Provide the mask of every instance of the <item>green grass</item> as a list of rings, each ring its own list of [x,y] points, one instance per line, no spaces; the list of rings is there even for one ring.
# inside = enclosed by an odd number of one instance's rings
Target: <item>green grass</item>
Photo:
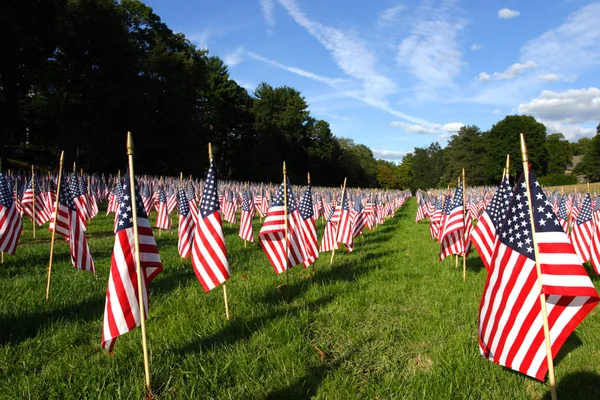
[[[340,399],[371,398],[446,399],[533,399],[547,396],[548,386],[480,358],[477,341],[477,313],[486,273],[475,253],[468,258],[467,283],[462,280],[462,269],[455,269],[453,260],[438,262],[439,245],[430,239],[427,223],[414,224],[416,201],[411,198],[395,217],[359,239],[354,253],[337,252],[333,266],[329,266],[329,252],[318,259],[315,278],[300,267],[291,269],[289,289],[276,289],[285,282],[285,276],[276,276],[261,249],[256,244],[244,248],[235,226],[225,228],[232,275],[227,287],[232,320],[225,321],[222,287],[205,294],[193,272],[189,261],[177,257],[177,233],[154,232],[165,269],[151,284],[150,318],[147,323],[152,389],[162,399],[286,399],[305,398]],[[100,215],[89,225],[89,242],[99,277],[72,268],[67,245],[62,239],[57,242],[50,301],[44,300],[50,235],[43,229],[33,241],[30,223],[26,225],[16,257],[6,256],[0,270],[0,398],[62,399],[81,398],[99,399],[142,398],[145,392],[140,329],[135,330],[117,339],[113,356],[100,348],[105,293],[113,245],[112,218]],[[595,309],[565,344],[555,363],[560,399],[600,399],[600,316]]]

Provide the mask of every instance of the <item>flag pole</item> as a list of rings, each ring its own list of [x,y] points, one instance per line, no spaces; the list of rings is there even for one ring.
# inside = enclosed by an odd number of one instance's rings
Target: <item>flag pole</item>
[[[32,221],[33,239],[35,239],[35,235],[36,231],[35,227],[36,227],[35,215],[36,215],[35,205],[36,201],[35,188],[35,180],[34,165],[31,166],[32,174],[32,189],[33,193],[32,216]]]
[[[127,132],[127,150],[129,169],[129,181],[132,210],[134,237],[134,245],[135,255],[134,259],[136,267],[138,290],[138,296],[140,315],[140,322],[142,334],[142,342],[144,362],[145,381],[147,392],[151,394],[149,366],[149,362],[146,333],[145,318],[144,295],[142,280],[142,273],[140,255],[140,251],[138,231],[137,210],[137,200],[135,194],[135,184],[133,158],[134,152],[134,146],[131,132]]]
[[[335,231],[334,239],[337,243],[337,236],[339,228],[339,218],[341,218],[342,209],[343,205],[344,194],[346,185],[347,177],[345,177],[344,182],[342,188],[342,195],[340,207],[340,213],[335,229]],[[335,247],[332,251],[330,262],[330,266],[331,264],[332,266],[335,253]],[[335,213],[335,207],[334,209],[334,215]]]
[[[228,303],[228,299],[226,286],[226,282],[227,281],[223,282],[223,289],[224,301],[226,317],[227,320],[230,320],[230,317]],[[212,147],[210,141],[208,145],[209,160],[209,164],[212,165],[213,161]]]
[[[458,254],[455,254],[455,268],[458,268],[458,261],[459,257]],[[458,179],[457,188],[461,185],[461,176],[459,175]],[[463,207],[464,209],[464,205],[463,203]],[[464,219],[463,220],[464,222]]]
[[[536,264],[537,280],[540,293],[539,297],[543,322],[543,328],[545,341],[549,380],[552,400],[557,400],[554,369],[553,363],[548,319],[546,305],[546,296],[542,291],[542,275],[541,271],[539,249],[536,236],[535,225],[533,220],[533,208],[531,198],[529,175],[528,157],[526,145],[523,133],[520,133],[520,139],[521,149],[527,194],[531,228],[535,259]]]
[[[50,285],[51,277],[51,273],[53,260],[53,256],[55,240],[55,236],[57,221],[59,202],[61,186],[62,174],[64,151],[61,152],[59,166],[59,170],[57,188],[56,198],[54,210],[53,221],[53,227],[51,237],[51,242],[49,259],[48,272],[46,292],[46,300],[50,299],[49,298]]]
[[[316,273],[315,264],[316,259],[312,264],[312,273],[313,277]],[[310,187],[311,181],[310,176],[310,172],[307,172],[307,183]],[[312,206],[312,191],[311,193],[311,208]],[[314,214],[313,217],[314,219]]]
[[[467,214],[465,197],[466,187],[466,177],[465,170],[463,167],[462,172],[462,182],[463,188],[462,192],[463,210],[464,234],[465,235],[467,234],[466,229],[467,225],[466,220],[468,216]],[[466,272],[467,244],[468,238],[464,236],[464,240],[463,271],[463,279],[466,283]]]
[[[283,165],[283,170],[284,192],[284,218],[285,240],[285,258],[286,280],[286,287],[289,287],[289,279],[288,256],[289,238],[288,231],[288,221],[287,198],[287,179],[286,164],[284,160]]]
[[[509,177],[510,177],[510,154],[507,154],[506,161],[506,176]]]

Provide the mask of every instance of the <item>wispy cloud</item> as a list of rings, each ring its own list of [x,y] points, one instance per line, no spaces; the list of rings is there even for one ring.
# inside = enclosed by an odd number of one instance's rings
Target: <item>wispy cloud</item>
[[[186,33],[186,38],[198,48],[208,49],[208,41],[211,36],[213,36],[213,32],[207,29],[200,32],[194,33]]]
[[[508,8],[504,8],[498,11],[498,17],[502,19],[508,19],[519,16],[520,14],[520,12],[516,10],[512,10]]]
[[[275,7],[275,0],[260,0],[260,6],[263,17],[267,26],[269,30],[275,25],[275,19],[274,15]]]
[[[473,51],[477,51],[483,49],[485,46],[481,44],[475,43],[471,45],[470,49]]]
[[[533,60],[544,70],[570,75],[579,71],[600,66],[600,23],[598,23],[598,15],[600,15],[600,3],[592,3],[571,14],[567,19],[565,23],[554,29],[548,31],[536,38],[529,41],[521,50],[521,60]]]
[[[462,55],[459,44],[459,35],[467,22],[461,17],[461,12],[455,5],[454,1],[443,1],[435,4],[428,3],[421,6],[413,20],[410,35],[402,40],[398,48],[397,63],[408,70],[419,82],[416,88],[416,93],[420,97],[438,96],[443,89],[456,89],[454,81],[460,73],[463,66]]]
[[[406,6],[402,4],[396,4],[384,10],[379,14],[377,22],[377,26],[381,28],[388,26],[393,23],[400,12],[406,9]]]
[[[345,32],[310,19],[300,8],[294,0],[279,0],[280,4],[285,8],[294,21],[302,27],[329,51],[337,65],[347,76],[357,80],[360,85],[359,91],[355,96],[361,98],[370,103],[382,106],[387,106],[387,96],[397,91],[396,85],[393,80],[378,72],[378,61],[365,42],[351,32]]]
[[[415,124],[410,124],[398,121],[394,121],[389,125],[392,127],[397,127],[402,128],[405,132],[409,133],[422,134],[436,134],[451,133],[455,133],[459,131],[464,125],[463,123],[457,122],[448,123],[443,125],[439,124],[431,124],[427,125]]]
[[[229,67],[232,67],[242,62],[243,60],[244,55],[244,51],[243,47],[240,47],[235,50],[227,53],[223,56],[223,60],[225,64]]]
[[[523,73],[529,69],[537,68],[537,64],[532,61],[528,61],[522,64],[520,63],[516,63],[510,66],[503,72],[494,72],[491,76],[484,72],[480,73],[478,80],[481,81],[489,81],[490,79],[501,80],[507,80],[512,79]]]

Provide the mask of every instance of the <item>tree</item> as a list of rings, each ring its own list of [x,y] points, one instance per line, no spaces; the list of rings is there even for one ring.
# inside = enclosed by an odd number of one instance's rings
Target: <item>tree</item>
[[[487,163],[488,179],[492,182],[496,182],[500,181],[505,164],[507,154],[510,154],[511,160],[511,174],[516,173],[518,177],[523,171],[521,160],[520,141],[520,133],[524,133],[528,151],[528,159],[533,171],[539,176],[545,175],[547,170],[548,162],[548,153],[545,145],[546,141],[546,127],[530,116],[524,116],[514,115],[505,117],[503,120],[494,125],[486,135],[487,146],[488,150],[487,157]]]
[[[457,177],[462,174],[462,169],[465,168],[467,181],[469,185],[476,186],[485,184],[487,181],[487,171],[486,156],[487,150],[485,138],[480,130],[477,126],[463,126],[456,134],[452,136],[444,151],[446,166],[441,182],[446,184],[456,182]]]
[[[397,167],[394,163],[388,161],[382,160],[377,160],[377,180],[379,186],[385,189],[396,189],[400,188],[398,176],[396,171]]]
[[[591,139],[587,137],[581,137],[577,142],[573,143],[571,143],[571,149],[574,156],[583,155]]]
[[[548,163],[547,174],[563,174],[571,162],[573,155],[571,144],[566,140],[563,134],[559,133],[555,133],[547,136],[546,143],[546,147],[548,155]]]
[[[404,156],[400,164],[397,169],[399,188],[404,189],[410,188],[414,193],[417,188],[412,185],[413,181],[413,174],[412,170],[413,154],[409,153]]]
[[[600,135],[595,135],[588,144],[585,150],[582,161],[575,167],[573,173],[576,174],[584,174],[587,179],[594,182],[600,180]]]

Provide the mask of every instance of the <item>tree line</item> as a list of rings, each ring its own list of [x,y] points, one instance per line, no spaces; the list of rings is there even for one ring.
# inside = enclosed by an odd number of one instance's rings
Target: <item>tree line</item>
[[[412,153],[407,154],[395,168],[399,186],[413,189],[455,186],[463,168],[465,168],[467,184],[472,186],[489,185],[496,185],[500,182],[506,163],[507,154],[511,155],[510,175],[516,177],[522,173],[522,167],[519,135],[523,132],[526,139],[528,151],[528,159],[532,169],[539,178],[541,184],[549,186],[565,185],[577,183],[577,176],[582,175],[589,181],[600,181],[600,123],[597,128],[597,134],[592,138],[582,138],[575,142],[570,142],[560,133],[547,134],[545,126],[530,116],[512,115],[493,125],[489,131],[482,132],[478,126],[464,126],[452,137],[444,149],[436,141],[427,147],[416,147]],[[581,162],[572,168],[572,160],[575,155],[583,156]]]
[[[9,0],[0,4],[0,33],[5,40],[0,41],[0,148],[5,162],[23,160],[31,164],[55,163],[59,149],[66,151],[68,160],[87,170],[111,172],[123,167],[125,131],[131,130],[134,134],[139,173],[175,175],[180,173],[201,175],[208,165],[207,144],[211,141],[220,176],[227,179],[275,182],[281,180],[281,161],[287,161],[288,172],[293,182],[305,182],[306,172],[310,171],[312,182],[321,185],[340,185],[346,175],[353,186],[381,187],[380,170],[388,162],[375,160],[370,149],[349,139],[335,137],[327,121],[314,118],[305,99],[298,90],[288,86],[274,87],[263,81],[251,94],[232,79],[223,60],[195,46],[182,34],[171,31],[149,7],[136,0]]]

